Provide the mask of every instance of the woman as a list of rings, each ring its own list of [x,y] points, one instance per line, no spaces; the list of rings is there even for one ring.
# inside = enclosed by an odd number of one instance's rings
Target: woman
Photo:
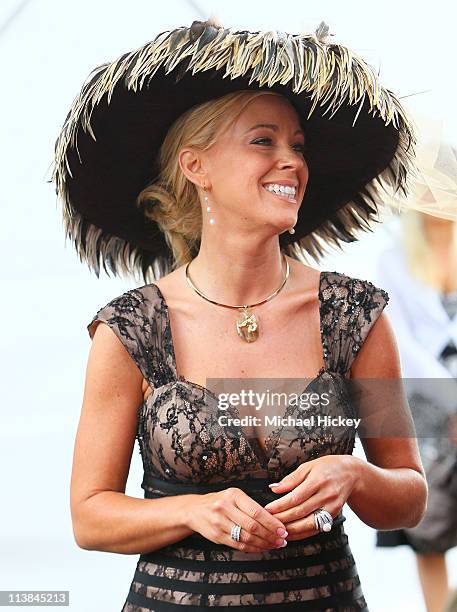
[[[352,456],[356,415],[344,392],[348,377],[399,378],[399,361],[394,336],[382,312],[389,296],[370,283],[334,272],[321,272],[298,261],[304,251],[318,257],[324,244],[353,240],[353,231],[367,229],[377,213],[375,183],[390,180],[401,190],[410,165],[412,132],[397,99],[381,87],[371,69],[342,46],[327,44],[323,25],[310,37],[266,33],[232,32],[209,22],[194,22],[191,27],[165,32],[143,48],[97,70],[73,104],[58,141],[55,181],[66,207],[65,224],[80,254],[98,274],[99,258],[115,272],[138,269],[161,279],[123,293],[98,311],[87,328],[93,341],[89,357],[82,412],[76,441],[71,488],[71,505],[75,539],[81,548],[140,555],[123,611],[272,606],[281,610],[368,610],[344,528],[342,508],[346,502],[366,524],[380,528],[412,527],[419,522],[425,509],[427,489],[414,437],[386,440],[368,436],[364,443],[369,463]],[[291,379],[309,378],[307,417],[342,419],[342,426],[298,425],[301,409],[290,403],[280,412],[280,426],[237,421],[246,406],[231,400],[223,409],[207,380],[250,379]],[[138,438],[144,466],[144,501],[124,495],[134,439]],[[408,420],[408,405],[398,405],[399,416]],[[222,424],[220,412],[233,423]]]
[[[391,321],[397,335],[408,396],[416,425],[421,456],[425,470],[429,489],[428,508],[419,526],[390,531],[377,531],[376,545],[380,547],[407,545],[415,552],[420,581],[428,612],[442,612],[449,592],[445,553],[457,545],[457,286],[457,224],[452,219],[442,219],[413,210],[401,216],[402,234],[397,244],[381,254],[378,278],[388,289],[391,300]],[[428,202],[434,196],[429,191]],[[457,164],[454,153],[454,169]]]

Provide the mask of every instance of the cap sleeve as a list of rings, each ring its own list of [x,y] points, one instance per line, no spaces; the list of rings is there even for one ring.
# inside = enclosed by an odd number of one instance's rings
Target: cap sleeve
[[[157,360],[157,346],[160,341],[160,335],[157,331],[157,314],[154,307],[156,302],[150,299],[142,287],[125,292],[120,296],[113,299],[99,310],[87,326],[88,333],[91,339],[93,338],[96,328],[100,322],[107,324],[117,336],[148,383],[152,386],[156,386],[158,373]]]
[[[370,331],[390,299],[387,292],[368,281],[350,277],[336,272],[327,273],[321,294],[322,312],[322,334],[324,349],[324,357],[330,370],[346,375],[349,371],[355,358],[363,345]]]

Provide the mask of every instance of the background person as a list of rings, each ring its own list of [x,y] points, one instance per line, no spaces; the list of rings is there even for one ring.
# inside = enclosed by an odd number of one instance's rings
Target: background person
[[[428,508],[420,524],[412,528],[376,532],[376,546],[381,547],[407,545],[415,552],[420,581],[428,612],[442,612],[448,593],[448,581],[445,553],[457,545],[457,305],[457,223],[451,219],[440,218],[412,209],[400,215],[401,230],[396,243],[380,255],[376,279],[387,288],[391,299],[389,315],[398,339],[403,373],[409,400],[416,426],[421,456],[426,472],[429,489]],[[438,143],[435,156],[424,166],[414,190],[417,203],[437,207],[441,202],[443,211],[452,212],[452,207],[457,207],[457,162],[454,149],[444,143]],[[428,144],[427,152],[429,158],[433,148]]]

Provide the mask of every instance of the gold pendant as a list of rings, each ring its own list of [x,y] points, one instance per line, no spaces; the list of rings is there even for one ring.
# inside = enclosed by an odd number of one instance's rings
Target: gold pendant
[[[240,314],[237,319],[236,324],[237,332],[239,336],[247,342],[253,342],[258,339],[259,333],[259,328],[258,324],[259,322],[257,316],[251,312],[248,306],[245,306],[240,310]]]

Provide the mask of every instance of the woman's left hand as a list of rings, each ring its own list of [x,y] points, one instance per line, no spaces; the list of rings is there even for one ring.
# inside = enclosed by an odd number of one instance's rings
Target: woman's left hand
[[[280,485],[269,488],[277,494],[290,493],[266,505],[265,509],[275,515],[285,526],[288,532],[287,540],[299,540],[317,534],[319,530],[315,528],[313,511],[321,507],[332,515],[332,519],[338,514],[356,485],[358,472],[356,463],[361,460],[351,455],[327,455],[304,463],[280,481]]]

